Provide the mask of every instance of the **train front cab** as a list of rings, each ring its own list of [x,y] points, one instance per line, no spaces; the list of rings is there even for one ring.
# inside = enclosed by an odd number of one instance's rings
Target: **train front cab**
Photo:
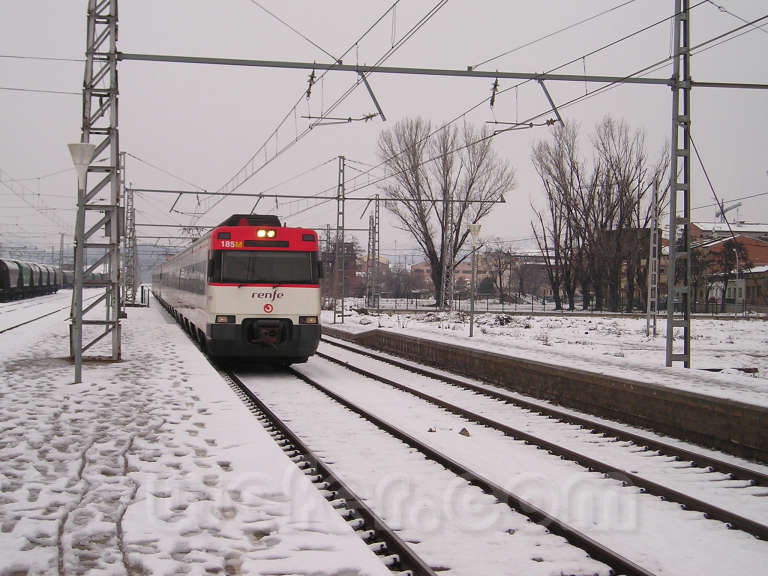
[[[242,235],[259,233],[253,227],[247,228],[227,227],[214,230],[212,237],[212,250],[209,262],[207,294],[209,318],[205,332],[206,347],[210,355],[223,358],[235,357],[282,363],[303,362],[316,351],[321,333],[319,321],[320,309],[319,278],[322,270],[318,260],[316,233],[309,230],[276,228],[275,236],[248,240]],[[231,249],[232,243],[241,241],[245,249]]]

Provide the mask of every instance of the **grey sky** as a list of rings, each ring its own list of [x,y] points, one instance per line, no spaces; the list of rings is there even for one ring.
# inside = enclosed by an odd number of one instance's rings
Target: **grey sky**
[[[300,134],[309,122],[301,116],[317,115],[356,81],[352,73],[331,73],[313,88],[311,99],[301,98],[307,87],[307,71],[133,62],[119,64],[121,149],[128,152],[127,181],[140,188],[190,188],[165,171],[207,190],[219,190],[268,140],[266,158]],[[32,211],[0,184],[0,241],[12,244],[18,236],[46,247],[58,244],[58,231],[71,235],[77,185],[65,143],[80,139],[81,96],[20,91],[38,89],[78,93],[82,89],[83,63],[37,60],[32,57],[84,58],[86,0],[41,0],[31,3],[5,0],[0,3],[0,168],[3,178],[31,179],[18,183],[39,196],[70,227],[65,230]],[[338,154],[348,157],[347,179],[375,164],[378,132],[405,117],[420,115],[437,124],[454,118],[489,97],[492,80],[372,75],[369,80],[388,119],[318,127],[237,190],[258,193],[329,160],[322,168],[274,189],[275,193],[312,195],[336,187]],[[258,59],[328,62],[328,56],[249,0],[133,0],[120,2],[118,49],[124,52]],[[624,2],[620,1],[450,1],[387,61],[385,65],[463,69]],[[719,195],[729,200],[768,192],[768,91],[699,88],[692,93],[693,136]],[[636,0],[590,22],[481,66],[485,70],[532,72],[548,70],[673,14],[673,0]],[[670,134],[671,96],[667,87],[620,86],[561,111],[567,121],[581,124],[585,150],[594,124],[607,113],[646,131],[649,155],[658,155]],[[323,2],[260,0],[261,4],[331,54],[340,55],[395,1]],[[549,136],[547,127],[507,133],[495,138],[495,149],[517,169],[518,187],[484,224],[482,236],[524,241],[530,237],[530,202],[537,202],[541,188],[530,162],[531,143]],[[764,54],[768,52],[768,25],[692,58],[694,80],[768,83]],[[627,75],[670,55],[671,26],[667,23],[561,70],[568,73]],[[375,62],[436,4],[438,0],[405,0],[343,59],[346,64]],[[722,33],[768,13],[764,1],[725,0],[696,7],[691,17],[692,45]],[[477,126],[493,120],[516,122],[549,108],[540,87],[529,83],[499,96],[493,111],[486,103],[465,116]],[[279,203],[276,213],[289,224],[316,227],[335,223],[335,203]],[[147,194],[136,199],[137,221],[189,223],[189,217],[168,213],[173,197]],[[332,115],[359,117],[376,111],[363,86],[358,87]],[[414,244],[387,219],[382,232],[382,253],[392,258],[396,242],[401,255]],[[745,200],[737,215],[750,222],[768,222],[768,195]],[[237,211],[249,211],[254,203],[247,199],[229,199],[200,219],[210,225]],[[599,86],[579,83],[548,83],[555,102],[565,102]],[[713,197],[698,165],[694,162],[692,206],[712,204]],[[363,202],[347,203],[347,226],[368,227]],[[714,207],[694,211],[694,220],[713,221]],[[267,139],[285,115],[289,117],[276,139]],[[275,200],[263,200],[258,210],[275,211]],[[376,194],[375,186],[353,193],[357,197]],[[177,207],[191,212],[194,208],[191,197]],[[348,185],[351,190],[368,181],[368,175]],[[653,73],[656,77],[670,76],[671,67]],[[31,238],[43,229],[45,238]],[[514,83],[501,81],[502,90]]]

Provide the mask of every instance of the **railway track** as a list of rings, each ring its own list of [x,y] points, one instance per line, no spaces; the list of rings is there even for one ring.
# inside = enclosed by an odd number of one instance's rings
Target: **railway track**
[[[414,576],[436,576],[436,574],[394,531],[317,456],[313,453],[311,449],[251,391],[249,387],[232,371],[219,371],[233,390],[248,406],[250,410],[295,464],[311,479],[318,489],[322,490],[326,498],[342,515],[368,545],[393,571]]]
[[[435,469],[450,477],[447,483],[456,482],[466,484],[467,489],[483,491],[494,503],[524,517],[519,524],[532,523],[544,528],[543,532],[538,528],[537,537],[544,533],[548,538],[559,536],[569,544],[579,549],[580,562],[585,563],[589,568],[566,573],[584,574],[611,573],[635,576],[652,576],[652,573],[551,515],[498,484],[486,478],[442,453],[421,442],[417,438],[377,417],[364,409],[336,394],[320,383],[297,370],[288,368],[289,373],[343,408],[347,413],[351,411],[378,429],[379,434],[383,431],[398,442],[404,452],[412,455],[414,449],[423,455],[416,459],[433,467],[429,475],[435,475]],[[254,383],[244,377],[229,373],[229,379],[237,384],[236,393],[256,399],[260,396],[249,389]],[[485,536],[468,534],[461,535],[465,545],[470,546],[475,541],[480,547]],[[283,423],[279,425],[280,432],[274,436],[279,443],[289,426],[285,422],[293,418],[283,418]],[[450,563],[438,562],[436,566],[429,568],[435,572],[451,569]],[[387,528],[386,520],[380,518],[371,524],[395,533],[391,528]],[[343,508],[355,510],[358,504],[344,503]],[[430,537],[420,534],[414,539],[418,543]],[[595,568],[595,561],[604,564],[603,571]],[[299,453],[294,453],[290,447],[287,453],[293,457],[299,457]],[[319,461],[317,456],[310,456],[309,460],[314,464]],[[320,486],[325,490],[336,482],[332,481],[326,486],[325,482]],[[410,558],[402,564],[410,571]],[[515,534],[521,527],[509,530],[509,534]],[[270,419],[267,430],[270,431],[274,421]],[[543,561],[534,554],[533,562]],[[330,474],[329,468],[325,468],[322,475]],[[260,405],[267,407],[263,401],[256,400]],[[292,438],[297,438],[296,434],[288,432]],[[398,551],[398,560],[404,561]],[[564,545],[561,539],[557,539],[558,544]],[[353,492],[348,488],[345,493]],[[323,414],[328,409],[324,406]]]
[[[582,427],[600,435],[620,441],[629,442],[635,445],[676,459],[681,462],[689,462],[694,466],[727,475],[734,479],[744,481],[759,486],[768,487],[768,474],[696,451],[663,441],[594,419],[577,415],[570,411],[561,410],[543,403],[526,400],[518,396],[472,382],[465,378],[457,377],[410,362],[404,361],[357,346],[324,337],[322,342],[402,369],[417,374],[508,404],[536,413],[556,421]]]
[[[71,308],[70,304],[67,305],[49,312],[24,321],[8,327],[0,329],[0,334],[2,334],[32,323],[39,320],[43,319],[52,315]],[[98,296],[92,296],[84,299],[84,303],[97,297]],[[26,308],[33,308],[35,305],[23,307]]]
[[[346,361],[318,351],[318,356],[342,366],[363,376],[377,381],[417,397],[460,417],[536,447],[556,457],[572,461],[589,470],[601,473],[607,478],[616,480],[627,486],[636,486],[644,492],[681,505],[686,510],[702,512],[707,518],[724,522],[731,528],[741,530],[763,540],[768,540],[768,525],[740,515],[706,501],[624,469],[553,442],[531,433],[508,425],[496,419],[486,417],[477,412],[439,398]],[[763,485],[768,485],[768,478],[753,470],[751,476]],[[730,465],[724,462],[718,462],[721,468],[727,469]]]
[[[646,563],[646,558],[620,552],[622,548],[600,542],[601,538],[573,527],[518,494],[508,490],[493,478],[474,471],[473,466],[456,458],[449,452],[442,451],[405,429],[363,407],[362,403],[334,390],[335,381],[344,378],[339,371],[326,374],[320,380],[329,379],[329,384],[323,384],[311,374],[317,370],[318,363],[312,362],[289,372],[318,394],[309,400],[304,398],[308,393],[303,390],[294,392],[287,406],[304,401],[316,412],[309,417],[285,408],[285,401],[276,400],[277,410],[273,408],[269,421],[260,416],[268,429],[299,466],[307,468],[331,500],[358,524],[357,528],[364,528],[364,537],[378,542],[373,547],[378,547],[386,559],[398,570],[412,570],[414,574],[428,573],[411,567],[404,551],[412,548],[405,542],[420,542],[422,537],[410,535],[391,545],[384,536],[375,531],[369,532],[369,526],[386,528],[386,521],[380,517],[376,518],[374,510],[368,507],[366,512],[374,515],[364,518],[357,511],[367,509],[359,505],[352,490],[333,474],[329,467],[336,468],[336,460],[344,460],[344,452],[325,451],[324,441],[317,440],[323,458],[311,454],[306,447],[297,448],[294,439],[300,442],[296,433],[291,432],[285,424],[278,425],[273,418],[282,418],[289,422],[291,427],[302,428],[307,420],[315,420],[316,429],[322,429],[328,413],[332,411],[325,403],[332,401],[348,412],[352,412],[412,449],[418,451],[426,461],[439,464],[442,470],[452,472],[455,480],[467,483],[471,487],[481,490],[496,501],[527,517],[529,521],[544,527],[548,533],[560,536],[568,542],[586,552],[590,558],[608,566],[613,574],[641,574],[648,575],[657,572],[655,562]],[[483,427],[541,448],[540,454],[542,458],[571,460],[589,470],[601,473],[607,482],[619,482],[626,487],[618,490],[634,490],[633,486],[648,494],[644,498],[659,496],[658,501],[667,500],[664,505],[674,507],[677,502],[688,511],[678,513],[689,514],[696,510],[702,513],[689,519],[708,518],[727,523],[733,534],[748,533],[762,539],[768,534],[768,529],[758,521],[740,515],[664,485],[590,457],[557,445],[523,430],[516,430],[481,414],[467,412],[463,408],[416,390],[358,366],[354,366],[347,360],[329,358],[322,350],[317,356],[332,363],[326,366],[339,366],[393,389],[393,393],[406,394],[461,417],[464,421],[477,423]],[[237,384],[244,387],[238,394],[251,396],[255,399],[265,391],[266,403],[273,405],[269,385],[255,384],[263,378],[245,378]],[[436,562],[433,556],[430,561],[420,560],[428,569],[434,572],[452,568],[451,562]],[[765,485],[766,477],[758,471],[746,469],[752,477],[750,483]],[[313,445],[317,442],[313,434],[305,430],[299,433]],[[357,432],[350,432],[343,426],[335,434],[357,436]],[[596,573],[602,571],[591,567],[582,571],[574,570],[579,574]],[[673,468],[681,468],[680,463],[667,458]],[[732,466],[727,462],[717,461],[720,468]],[[363,490],[365,501],[370,503],[371,495]],[[648,454],[648,450],[639,448],[633,452]],[[408,467],[403,456],[401,466],[404,470]],[[741,467],[736,466],[733,473],[741,473]],[[590,422],[586,419],[580,419],[580,425]],[[398,530],[387,529],[393,533],[396,537]],[[286,385],[281,383],[274,388],[279,389]],[[337,498],[338,494],[344,495],[343,501]],[[483,552],[472,551],[481,557]],[[323,465],[322,458],[330,461]],[[323,396],[325,400],[319,401],[319,395]],[[259,400],[262,406],[269,410],[265,404]],[[612,444],[617,444],[618,440],[612,439]],[[657,571],[669,571],[668,567]],[[233,382],[240,379],[234,375]],[[476,390],[471,390],[472,395],[476,395]],[[515,398],[504,398],[505,402]],[[633,446],[627,443],[628,450]],[[684,467],[690,470],[690,465]]]

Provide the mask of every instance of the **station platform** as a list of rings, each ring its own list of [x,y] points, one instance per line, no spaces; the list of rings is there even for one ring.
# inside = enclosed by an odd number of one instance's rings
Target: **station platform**
[[[67,309],[0,335],[3,377],[0,386],[0,487],[0,571],[4,574],[98,573],[167,574],[284,574],[307,573],[382,575],[390,573],[268,435],[179,326],[153,300],[151,308],[130,308],[122,325],[122,360],[83,362],[83,383],[74,384],[74,365],[67,359],[69,347]],[[105,357],[110,351],[95,349],[88,353]]]

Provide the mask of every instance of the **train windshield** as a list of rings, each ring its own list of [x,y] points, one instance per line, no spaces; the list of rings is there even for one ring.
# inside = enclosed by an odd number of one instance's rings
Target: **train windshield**
[[[263,251],[214,251],[211,282],[250,284],[318,284],[317,252]]]

